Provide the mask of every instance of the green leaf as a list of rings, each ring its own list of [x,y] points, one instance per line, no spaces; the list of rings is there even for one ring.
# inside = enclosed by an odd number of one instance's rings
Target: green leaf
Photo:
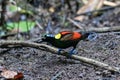
[[[9,11],[14,12],[20,11],[21,9],[22,8],[15,6],[17,5],[9,5],[8,7]]]
[[[29,21],[21,21],[19,22],[13,22],[7,23],[7,29],[10,30],[19,28],[20,31],[25,32],[29,31],[30,30],[35,26],[35,22]]]

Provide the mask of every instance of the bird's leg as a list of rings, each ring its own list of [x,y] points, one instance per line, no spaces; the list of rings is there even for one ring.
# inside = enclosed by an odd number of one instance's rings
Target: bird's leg
[[[69,59],[71,59],[71,55],[79,53],[74,49],[76,48],[74,48],[70,50],[68,54],[68,56],[65,56]]]
[[[71,49],[66,57],[69,58],[71,58],[71,55],[79,53],[75,50],[75,48],[74,48],[72,49]],[[58,50],[58,54],[60,54],[63,49],[59,48]]]
[[[60,54],[62,50],[60,47],[58,50],[58,54]]]
[[[78,52],[74,49],[76,48],[74,48],[70,50],[69,55],[71,56],[73,54],[77,54]]]

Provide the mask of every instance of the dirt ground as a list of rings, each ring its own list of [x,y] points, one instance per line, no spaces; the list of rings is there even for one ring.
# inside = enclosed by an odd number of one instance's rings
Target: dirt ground
[[[59,55],[51,54],[50,52],[39,50],[32,48],[14,48],[6,52],[3,53],[5,54],[0,54],[0,64],[1,66],[5,66],[6,68],[11,70],[18,71],[22,72],[24,75],[24,80],[120,80],[120,74],[111,72],[107,71],[109,70],[102,69],[98,67],[81,62],[76,61],[74,60],[68,59],[65,57]],[[76,55],[78,55],[94,59],[108,64],[112,66],[119,67],[120,67],[120,32],[110,32],[108,33],[99,33],[97,39],[93,41],[80,41],[80,43],[78,45],[77,49],[79,53]],[[110,27],[119,26],[120,24],[120,13],[116,14],[107,12],[106,13],[98,17],[87,20],[82,23],[85,23],[89,29],[90,26],[100,27],[105,26],[112,26]],[[95,20],[98,20],[98,24],[96,24]],[[80,50],[83,49],[84,49],[84,51]]]

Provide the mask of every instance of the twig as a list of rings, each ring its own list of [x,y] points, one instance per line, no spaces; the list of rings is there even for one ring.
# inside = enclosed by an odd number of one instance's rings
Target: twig
[[[116,32],[120,31],[120,26],[107,27],[97,28],[93,27],[85,28],[81,27],[78,23],[74,22],[72,19],[68,18],[68,20],[72,22],[74,24],[82,30],[77,30],[78,32],[82,31],[85,32],[83,31],[90,32],[102,33],[111,32]]]
[[[56,80],[58,76],[59,76],[65,71],[61,71],[59,72],[54,76],[50,79],[52,80]]]
[[[2,10],[1,13],[0,26],[2,26],[3,29],[6,30],[6,23],[5,18],[6,10],[7,0],[2,0],[1,5]]]
[[[100,28],[90,27],[83,30],[78,30],[76,31],[81,31],[92,32],[101,33],[112,32],[116,32],[120,31],[120,26],[115,26],[111,27],[104,27]]]
[[[17,35],[17,32],[13,33],[10,33],[0,36],[0,39],[6,39],[8,37]],[[23,35],[24,34],[29,34],[26,32],[19,32],[19,34]]]
[[[45,44],[40,44],[39,42],[39,44],[27,41],[7,41],[1,40],[0,42],[0,46],[1,48],[6,46],[10,46],[13,45],[11,46],[21,45],[23,47],[29,47],[36,48],[41,50],[45,50],[46,52],[46,50],[52,52],[53,54],[57,54],[58,50],[58,49]],[[108,70],[116,72],[120,72],[120,68],[116,67],[109,66],[109,65],[95,60],[93,59],[88,58],[76,55],[72,55],[71,58],[76,60],[84,62],[90,64],[103,68]],[[62,50],[60,55],[67,56],[68,56],[68,52],[67,52],[63,50],[63,52]]]
[[[73,20],[69,18],[67,18],[70,22],[77,26],[79,29],[83,30],[83,26],[82,28],[78,23]]]
[[[78,23],[73,20],[69,18],[67,18],[67,19],[79,28],[82,30],[76,30],[80,32],[81,31],[85,32],[83,31],[92,32],[100,33],[111,32],[115,32],[120,31],[120,26],[106,27],[99,28],[91,27],[84,29],[86,28],[81,27]]]
[[[40,23],[36,20],[35,22],[38,27],[42,30],[43,30],[43,28]]]

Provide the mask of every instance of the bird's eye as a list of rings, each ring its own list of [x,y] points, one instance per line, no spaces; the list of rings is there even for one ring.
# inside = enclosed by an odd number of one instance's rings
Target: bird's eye
[[[88,36],[88,40],[92,41],[96,39],[98,36],[95,32],[94,32],[90,33],[90,35]]]

